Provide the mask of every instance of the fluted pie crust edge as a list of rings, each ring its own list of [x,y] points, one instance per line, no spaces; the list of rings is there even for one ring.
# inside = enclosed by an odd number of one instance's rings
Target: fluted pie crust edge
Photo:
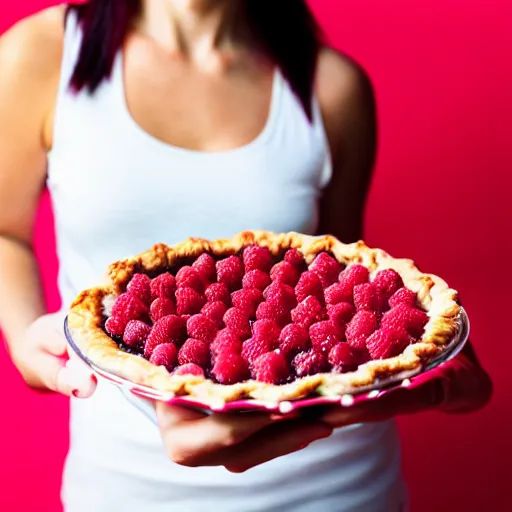
[[[410,259],[397,259],[380,249],[369,248],[363,241],[347,245],[331,236],[314,237],[295,233],[277,234],[263,231],[245,231],[231,238],[212,241],[190,238],[174,246],[158,244],[137,256],[114,263],[109,266],[104,284],[85,290],[74,301],[68,314],[68,328],[73,340],[84,355],[99,368],[135,383],[163,392],[198,400],[222,403],[245,399],[252,399],[272,403],[303,398],[317,394],[337,396],[370,386],[378,380],[419,369],[442,352],[458,332],[460,311],[457,292],[438,276],[422,273]],[[417,293],[418,302],[430,317],[420,341],[408,346],[403,353],[395,357],[367,362],[354,371],[342,374],[326,373],[299,378],[291,383],[280,385],[271,385],[252,380],[232,385],[221,385],[202,377],[172,375],[163,367],[157,367],[142,357],[122,351],[103,329],[104,318],[116,296],[124,292],[132,276],[140,272],[154,274],[168,270],[181,258],[197,257],[205,251],[220,257],[238,253],[245,247],[254,244],[265,246],[275,255],[289,248],[295,248],[302,252],[309,264],[319,252],[328,251],[343,265],[355,263],[363,264],[373,273],[383,269],[393,269],[400,274],[406,287]]]

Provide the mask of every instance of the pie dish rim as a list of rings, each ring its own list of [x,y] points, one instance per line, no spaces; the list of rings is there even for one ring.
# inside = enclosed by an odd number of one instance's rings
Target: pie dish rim
[[[82,291],[72,303],[67,319],[69,332],[77,346],[86,358],[102,369],[136,384],[174,395],[218,403],[252,399],[272,403],[306,398],[321,393],[327,396],[341,396],[350,391],[366,388],[376,381],[405,372],[416,372],[442,353],[459,331],[461,309],[457,292],[438,276],[421,272],[411,259],[395,258],[381,249],[369,247],[362,241],[346,245],[331,235],[313,236],[296,233],[273,233],[265,231],[244,231],[231,238],[210,241],[199,238],[191,238],[172,246],[157,244],[139,255],[110,264],[103,284]],[[245,247],[254,244],[265,246],[276,255],[289,248],[299,249],[309,264],[318,253],[327,251],[343,264],[364,264],[372,273],[385,269],[394,269],[400,274],[406,287],[417,293],[418,301],[430,317],[419,342],[408,346],[402,354],[392,358],[370,361],[347,373],[324,373],[298,378],[290,383],[278,385],[268,384],[253,380],[231,385],[218,384],[206,378],[188,375],[180,376],[172,375],[163,367],[157,367],[140,356],[123,351],[103,329],[105,315],[116,296],[123,292],[134,273],[143,272],[150,274],[167,271],[181,258],[197,257],[205,251],[220,257],[239,253]]]

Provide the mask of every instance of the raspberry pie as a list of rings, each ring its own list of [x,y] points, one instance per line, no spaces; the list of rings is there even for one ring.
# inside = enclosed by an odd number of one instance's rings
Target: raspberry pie
[[[420,272],[410,260],[396,259],[380,249],[371,249],[362,242],[347,245],[330,236],[312,237],[295,233],[279,234],[249,230],[227,240],[189,239],[173,247],[160,244],[136,257],[109,265],[107,284],[83,291],[73,303],[68,318],[68,327],[75,342],[86,357],[100,368],[136,383],[180,396],[227,401],[253,399],[276,402],[320,394],[337,395],[370,386],[380,379],[420,368],[441,352],[458,332],[460,309],[456,292],[438,277]]]

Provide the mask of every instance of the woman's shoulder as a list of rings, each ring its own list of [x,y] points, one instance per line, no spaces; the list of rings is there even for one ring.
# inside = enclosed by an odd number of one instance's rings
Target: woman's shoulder
[[[345,103],[356,96],[366,94],[373,89],[370,78],[364,68],[353,59],[334,49],[329,47],[324,47],[320,52],[315,80],[315,88],[321,104],[340,104]]]
[[[57,96],[63,50],[65,8],[60,6],[45,10],[19,21],[0,37],[0,130],[8,125],[14,131],[27,137],[42,137],[46,146],[52,145],[49,138],[51,119]]]
[[[63,48],[65,8],[63,5],[43,10],[16,23],[0,37],[0,86],[6,86],[10,85],[34,87],[43,85],[49,80],[59,74]]]
[[[319,102],[328,136],[331,141],[337,140],[346,127],[347,123],[352,122],[358,114],[374,107],[374,95],[372,83],[366,71],[355,61],[349,57],[329,47],[324,47],[320,52],[315,80],[315,92]]]

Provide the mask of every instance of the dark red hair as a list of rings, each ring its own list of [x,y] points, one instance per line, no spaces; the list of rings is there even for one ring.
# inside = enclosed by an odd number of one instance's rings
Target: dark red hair
[[[278,66],[299,99],[310,120],[312,116],[312,99],[314,80],[319,50],[322,43],[320,30],[314,16],[305,0],[278,1],[272,2],[268,0],[237,0],[245,1],[249,28],[268,58]],[[103,81],[110,76],[115,58],[133,21],[141,10],[141,0],[89,0],[87,4],[70,6],[69,9],[76,12],[83,31],[83,40],[78,59],[70,84],[74,91],[88,90],[92,94]]]

